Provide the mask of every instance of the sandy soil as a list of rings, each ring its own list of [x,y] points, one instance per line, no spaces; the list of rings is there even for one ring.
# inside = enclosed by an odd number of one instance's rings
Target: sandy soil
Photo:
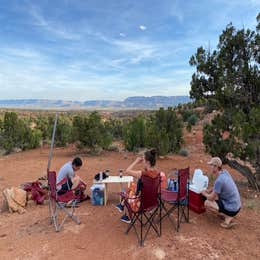
[[[109,202],[107,206],[92,206],[90,201],[83,202],[77,210],[78,215],[81,221],[81,225],[76,225],[71,220],[67,220],[62,231],[57,234],[49,223],[47,204],[39,206],[29,203],[26,213],[22,215],[5,212],[0,214],[0,259],[7,259],[102,259],[173,259],[177,258],[188,259],[260,259],[260,213],[259,194],[248,190],[243,177],[237,172],[227,167],[239,184],[239,188],[241,192],[243,207],[236,219],[237,224],[233,229],[227,230],[220,228],[220,218],[209,213],[200,214],[190,212],[190,223],[183,223],[178,234],[167,219],[163,222],[162,237],[157,237],[153,231],[149,233],[144,247],[138,246],[135,234],[132,230],[128,235],[123,234],[127,225],[119,221],[120,214],[113,206],[118,200],[117,194],[118,186],[110,186]],[[0,191],[5,187],[17,186],[25,181],[32,181],[45,174],[48,158],[48,147],[19,153],[0,158]],[[92,183],[93,176],[100,170],[110,169],[112,175],[116,175],[120,168],[126,168],[136,156],[131,153],[106,152],[98,156],[91,156],[84,154],[78,154],[72,147],[62,149],[55,149],[51,168],[57,170],[67,161],[72,159],[76,155],[80,155],[84,159],[84,164],[79,174],[88,184],[88,190]],[[170,169],[190,166],[191,174],[197,166],[206,172],[209,170],[206,164],[210,157],[203,152],[203,147],[201,143],[201,129],[195,129],[191,133],[185,133],[186,147],[190,152],[190,156],[186,157],[174,155],[158,159],[158,168],[168,173]]]

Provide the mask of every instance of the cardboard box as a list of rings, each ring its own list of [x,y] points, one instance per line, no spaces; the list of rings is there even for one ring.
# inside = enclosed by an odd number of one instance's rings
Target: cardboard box
[[[204,204],[205,199],[204,198],[200,193],[201,191],[197,189],[191,185],[190,184],[189,191],[189,208],[193,211],[199,214],[204,213],[206,210]]]

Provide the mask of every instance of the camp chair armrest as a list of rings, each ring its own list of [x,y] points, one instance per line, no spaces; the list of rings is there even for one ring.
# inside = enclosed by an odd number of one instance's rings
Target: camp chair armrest
[[[133,199],[140,198],[140,195],[131,197],[128,197],[126,193],[124,192],[119,192],[121,193],[117,193],[124,199]]]
[[[128,199],[135,199],[140,198],[140,195],[132,197],[125,197]]]

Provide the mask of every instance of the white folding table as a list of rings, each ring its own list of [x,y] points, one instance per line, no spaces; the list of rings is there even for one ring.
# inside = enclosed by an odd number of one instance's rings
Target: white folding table
[[[133,176],[121,176],[123,177],[117,176],[110,176],[101,181],[98,181],[94,180],[93,182],[96,184],[105,184],[104,197],[104,205],[107,205],[108,197],[108,184],[117,183],[121,184],[120,185],[120,191],[122,191],[123,183],[127,183],[127,184],[129,188],[130,184],[133,180]]]

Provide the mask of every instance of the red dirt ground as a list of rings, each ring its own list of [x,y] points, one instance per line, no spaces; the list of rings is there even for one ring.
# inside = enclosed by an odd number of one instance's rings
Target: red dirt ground
[[[89,201],[83,202],[77,210],[82,225],[75,225],[71,220],[67,220],[62,231],[57,234],[49,223],[47,204],[39,206],[29,203],[26,214],[21,215],[17,213],[11,214],[7,212],[0,213],[0,259],[122,259],[173,259],[177,258],[188,259],[260,259],[260,214],[259,194],[248,190],[245,179],[237,172],[227,167],[238,183],[242,198],[243,207],[236,219],[237,225],[229,230],[221,229],[220,224],[221,220],[217,216],[207,213],[200,215],[190,212],[190,223],[183,223],[178,234],[167,219],[163,222],[162,237],[157,237],[153,231],[149,233],[144,247],[139,247],[133,230],[127,235],[123,234],[127,225],[119,221],[120,214],[113,206],[117,201],[117,186],[110,187],[110,199],[107,206],[92,206]],[[0,158],[0,191],[7,187],[16,186],[27,181],[32,181],[45,174],[48,158],[48,147],[14,154]],[[119,168],[125,168],[136,158],[133,153],[105,152],[98,156],[89,156],[85,154],[79,154],[71,148],[55,149],[51,168],[57,170],[67,161],[72,159],[76,155],[80,155],[84,159],[84,164],[79,174],[88,184],[88,190],[92,183],[93,177],[99,170],[110,169],[112,175],[116,175]],[[201,126],[196,128],[190,133],[185,133],[186,147],[190,152],[188,157],[174,155],[159,159],[157,165],[160,170],[168,173],[170,169],[190,166],[191,174],[197,166],[205,172],[209,170],[206,164],[210,156],[204,153],[201,141]]]

